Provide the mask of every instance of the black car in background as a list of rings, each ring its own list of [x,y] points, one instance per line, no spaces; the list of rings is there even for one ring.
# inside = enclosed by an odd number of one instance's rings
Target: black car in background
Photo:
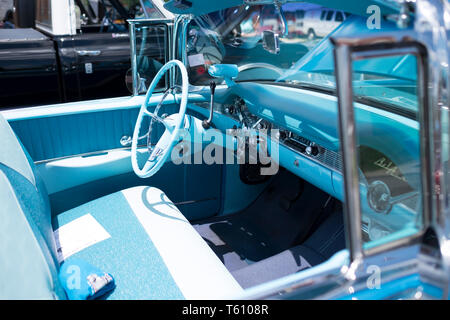
[[[14,4],[15,25],[13,29],[0,29],[0,108],[19,107],[122,96],[129,95],[125,80],[126,74],[131,67],[130,56],[130,44],[127,19],[140,18],[160,19],[174,17],[162,7],[163,0],[16,0]],[[158,46],[157,34],[150,56],[159,61],[164,62],[164,48]]]

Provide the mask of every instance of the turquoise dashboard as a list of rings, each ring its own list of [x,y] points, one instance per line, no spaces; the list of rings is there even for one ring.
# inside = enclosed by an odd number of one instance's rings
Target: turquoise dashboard
[[[278,162],[281,166],[316,186],[339,200],[345,200],[342,173],[342,157],[340,153],[337,98],[330,94],[277,84],[242,82],[230,88],[222,88],[216,93],[217,97],[214,119],[215,127],[224,131],[234,127],[272,130],[277,129],[280,133],[269,137],[279,142]],[[356,117],[360,138],[358,142],[359,151],[360,174],[370,181],[375,162],[378,166],[375,170],[385,171],[393,177],[389,182],[392,189],[396,189],[403,194],[413,194],[420,189],[420,161],[417,157],[419,150],[419,129],[417,120],[401,115],[395,114],[371,105],[356,103]],[[401,229],[415,215],[419,201],[417,196],[393,207],[389,214],[381,214],[370,207],[368,201],[368,185],[361,184],[361,203],[366,220],[370,221],[374,220],[386,230]],[[208,108],[208,102],[195,106],[196,110]],[[394,171],[402,173],[394,175]]]

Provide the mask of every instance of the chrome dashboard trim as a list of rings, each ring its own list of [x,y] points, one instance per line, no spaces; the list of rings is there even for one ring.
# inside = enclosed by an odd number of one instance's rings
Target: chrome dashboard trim
[[[321,151],[317,156],[311,156],[305,153],[303,153],[291,146],[287,144],[283,141],[278,141],[280,144],[293,152],[321,165],[330,170],[337,173],[342,174],[342,157],[340,153],[331,150],[321,146],[321,145],[317,144]],[[329,161],[324,160],[329,158],[333,158],[335,160]],[[334,166],[330,163],[335,163],[338,165]],[[322,162],[321,158],[325,158]],[[280,130],[286,130],[282,129]],[[287,130],[286,131],[291,132]]]

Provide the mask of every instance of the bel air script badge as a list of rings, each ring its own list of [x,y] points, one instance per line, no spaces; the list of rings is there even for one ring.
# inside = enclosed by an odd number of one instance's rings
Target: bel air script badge
[[[384,157],[382,157],[374,162],[374,166],[375,165],[383,169],[384,169],[386,174],[396,178],[405,182],[406,182],[406,178],[402,176],[399,169],[392,161],[388,160]]]

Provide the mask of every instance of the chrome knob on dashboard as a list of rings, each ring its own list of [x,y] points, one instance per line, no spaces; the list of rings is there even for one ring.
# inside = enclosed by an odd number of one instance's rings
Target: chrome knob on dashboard
[[[225,113],[232,115],[234,114],[234,108],[231,104],[230,106],[225,107]]]
[[[312,156],[317,156],[319,153],[319,148],[313,143],[312,143],[304,149],[307,155]]]

